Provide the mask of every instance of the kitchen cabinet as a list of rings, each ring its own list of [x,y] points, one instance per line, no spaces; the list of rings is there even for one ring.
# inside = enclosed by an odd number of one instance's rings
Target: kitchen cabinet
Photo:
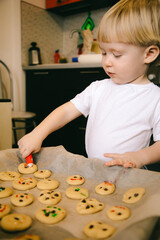
[[[45,69],[29,70],[25,70],[26,76],[26,110],[34,112],[37,114],[37,124],[39,124],[51,111],[57,107],[73,98],[77,94],[83,90],[92,82],[96,80],[100,80],[106,78],[106,74],[100,66],[96,68],[92,68],[58,69]],[[47,137],[43,143],[44,147],[50,146],[54,146],[63,145],[67,151],[74,153],[79,154],[86,156],[85,149],[85,130],[87,118],[81,116],[65,126],[61,129],[51,134]]]
[[[63,16],[67,16],[73,14],[82,12],[87,11],[89,11],[97,9],[106,7],[110,7],[114,5],[118,0],[80,0],[46,0],[46,9],[53,12]]]

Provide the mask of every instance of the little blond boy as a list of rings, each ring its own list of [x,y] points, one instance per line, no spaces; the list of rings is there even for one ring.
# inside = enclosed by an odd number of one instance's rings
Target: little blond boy
[[[39,151],[43,141],[49,134],[59,129],[82,114],[88,118],[85,141],[86,145],[86,151],[89,158],[98,158],[105,162],[105,166],[118,165],[122,165],[125,167],[135,167],[140,168],[144,165],[156,162],[160,160],[160,88],[152,83],[147,78],[147,72],[150,66],[157,63],[160,58],[160,2],[157,0],[121,0],[110,9],[103,17],[100,23],[98,31],[98,37],[99,45],[102,51],[102,67],[110,78],[94,82],[81,93],[76,96],[75,98],[56,109],[31,132],[19,140],[18,144],[21,153],[24,158],[28,155]],[[149,147],[150,140],[152,133],[155,143]]]

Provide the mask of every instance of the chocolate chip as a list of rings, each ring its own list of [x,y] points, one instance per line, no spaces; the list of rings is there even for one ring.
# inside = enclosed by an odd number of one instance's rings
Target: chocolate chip
[[[94,225],[90,225],[89,228],[90,229],[94,228]]]
[[[18,217],[14,217],[15,220],[19,220],[19,218]]]
[[[46,197],[45,200],[48,200],[49,198],[50,197]]]
[[[52,209],[51,213],[55,213],[57,211],[53,210]]]
[[[25,197],[23,196],[25,195],[20,195],[21,198]]]
[[[89,209],[91,207],[88,205],[87,204],[86,209]]]
[[[139,196],[139,193],[135,193],[134,195],[135,197]]]
[[[57,197],[60,195],[56,193],[56,194],[53,195]]]
[[[48,217],[50,213],[48,212],[46,212],[45,215],[46,216]]]
[[[106,228],[101,229],[104,231],[105,231],[109,230]]]
[[[86,200],[84,199],[81,201],[84,203],[86,203]]]
[[[77,176],[74,176],[74,178],[77,178]]]
[[[26,182],[22,182],[23,186],[25,183]]]
[[[39,195],[41,196],[45,195],[43,194],[43,193]]]
[[[95,206],[91,205],[92,208]]]
[[[120,212],[118,212],[117,215],[122,215],[122,213]]]
[[[131,199],[132,197],[133,196],[129,196],[128,199]]]
[[[108,191],[108,188],[104,188],[105,191]]]
[[[19,202],[23,202],[22,198],[21,200],[20,198]]]

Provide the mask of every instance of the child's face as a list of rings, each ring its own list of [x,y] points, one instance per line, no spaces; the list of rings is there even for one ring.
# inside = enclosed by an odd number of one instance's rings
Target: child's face
[[[145,50],[147,48],[136,46],[131,44],[121,43],[115,42],[117,43],[108,43],[100,42],[100,47],[102,51],[102,65],[104,69],[107,74],[115,83],[120,84],[134,83],[137,84],[144,84],[148,82],[146,75],[147,70],[148,66],[144,61],[146,55]]]

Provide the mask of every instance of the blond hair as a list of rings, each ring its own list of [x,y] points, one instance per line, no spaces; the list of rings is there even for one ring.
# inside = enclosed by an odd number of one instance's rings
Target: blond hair
[[[108,10],[101,20],[98,31],[98,40],[101,42],[116,42],[129,43],[143,47],[152,45],[156,45],[160,48],[160,0],[121,0],[116,4],[112,8]]]

